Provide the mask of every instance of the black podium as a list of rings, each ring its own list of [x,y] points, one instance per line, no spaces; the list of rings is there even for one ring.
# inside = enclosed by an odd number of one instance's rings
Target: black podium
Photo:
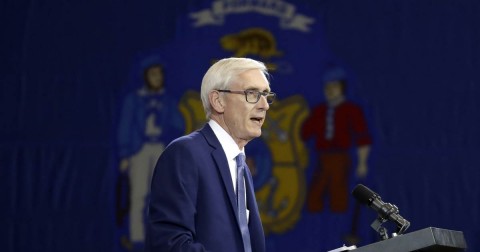
[[[424,229],[390,238],[376,243],[371,244],[352,250],[355,252],[408,252],[412,251],[431,252],[457,252],[464,251],[467,247],[463,232],[459,231],[455,231],[431,227],[430,227]]]

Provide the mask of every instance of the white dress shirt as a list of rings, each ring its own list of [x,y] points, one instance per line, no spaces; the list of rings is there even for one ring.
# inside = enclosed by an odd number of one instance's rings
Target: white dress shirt
[[[244,149],[240,150],[238,146],[231,136],[214,120],[210,120],[208,123],[219,141],[224,151],[227,158],[228,163],[234,189],[236,193],[236,184],[237,172],[236,163],[235,159],[238,154],[243,153],[245,156]]]
[[[236,160],[235,161],[236,156],[242,153],[245,155],[244,148],[241,151],[238,146],[231,136],[214,120],[210,120],[208,123],[212,129],[215,135],[219,141],[222,147],[227,158],[228,163],[231,176],[232,180],[233,188],[236,194],[237,187],[236,184],[237,175]],[[247,205],[247,222],[249,219],[249,211]],[[245,184],[245,179],[244,182]],[[246,198],[246,193],[245,196]]]

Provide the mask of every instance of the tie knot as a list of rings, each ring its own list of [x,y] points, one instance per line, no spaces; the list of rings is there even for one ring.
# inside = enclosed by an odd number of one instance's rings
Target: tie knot
[[[236,159],[237,167],[241,167],[244,166],[245,162],[245,155],[242,153],[241,153],[237,155],[235,159]]]

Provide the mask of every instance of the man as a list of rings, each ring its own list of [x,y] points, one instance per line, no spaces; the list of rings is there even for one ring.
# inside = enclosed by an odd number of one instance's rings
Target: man
[[[130,188],[128,197],[129,207],[129,238],[122,236],[121,241],[123,246],[135,251],[142,250],[145,240],[144,228],[145,216],[145,205],[152,173],[158,158],[168,142],[173,140],[172,136],[180,136],[183,131],[183,122],[177,107],[177,102],[167,95],[164,86],[164,73],[162,65],[155,63],[149,63],[143,70],[143,77],[144,85],[125,97],[121,113],[118,132],[118,154],[120,158],[119,167],[122,178],[127,176]],[[123,221],[123,215],[118,218],[122,218],[119,222]]]
[[[327,71],[323,78],[326,103],[321,104],[314,108],[312,113],[306,120],[302,129],[302,138],[306,140],[311,137],[316,137],[316,148],[319,154],[319,166],[315,169],[307,197],[307,209],[311,212],[318,212],[322,211],[324,206],[323,201],[326,194],[329,193],[330,205],[331,212],[341,213],[347,211],[348,207],[349,189],[348,180],[351,161],[349,155],[350,148],[354,142],[357,147],[358,165],[356,173],[357,177],[361,179],[365,177],[367,173],[367,161],[370,149],[371,140],[363,113],[359,106],[347,100],[345,95],[346,83],[346,75],[343,69],[339,68],[332,68]]]
[[[147,251],[158,252],[164,251],[261,252],[265,251],[265,240],[255,198],[251,174],[245,164],[244,147],[251,140],[261,135],[261,127],[265,120],[266,112],[275,96],[270,90],[266,68],[263,63],[251,59],[241,58],[227,58],[219,61],[209,68],[203,79],[201,89],[201,96],[204,109],[209,122],[201,129],[188,135],[175,140],[167,147],[160,157],[155,169],[152,182],[147,234]]]

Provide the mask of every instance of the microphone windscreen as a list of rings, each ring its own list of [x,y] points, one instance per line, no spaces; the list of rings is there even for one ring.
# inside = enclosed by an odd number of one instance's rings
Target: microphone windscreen
[[[377,194],[375,193],[365,186],[361,184],[359,184],[353,189],[352,194],[356,200],[363,204],[367,204],[368,205],[371,201],[371,199]]]

